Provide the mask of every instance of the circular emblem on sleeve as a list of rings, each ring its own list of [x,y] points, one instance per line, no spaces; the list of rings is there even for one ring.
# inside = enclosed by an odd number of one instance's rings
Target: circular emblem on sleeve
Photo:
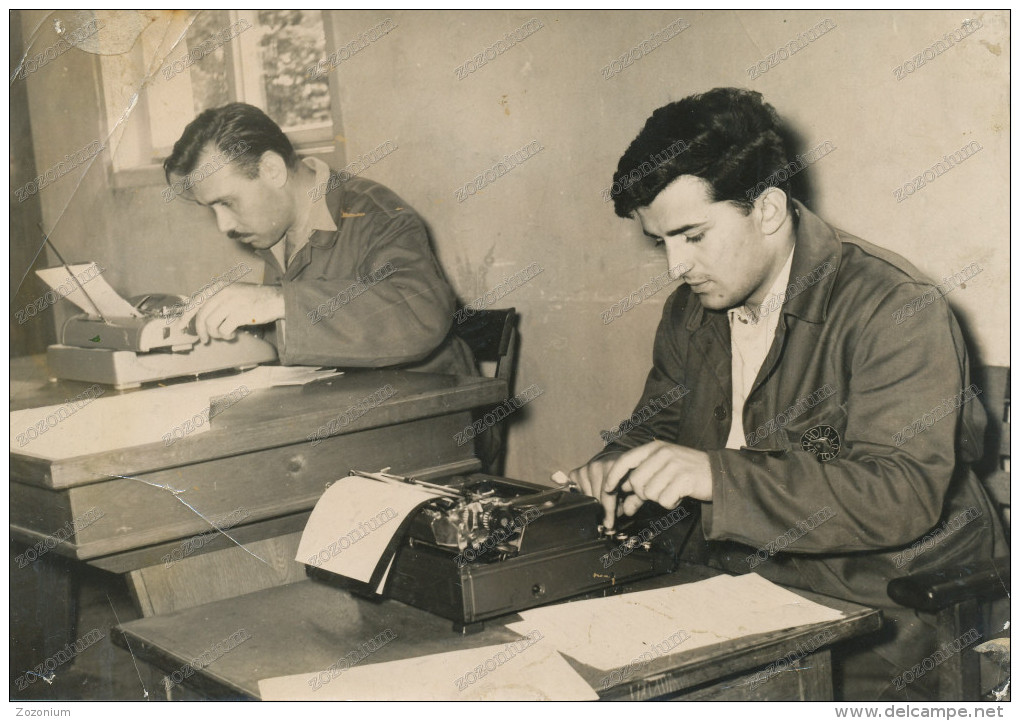
[[[804,432],[801,438],[801,445],[804,450],[817,456],[820,462],[830,461],[837,457],[841,449],[841,440],[838,432],[833,426],[822,424],[813,427]]]

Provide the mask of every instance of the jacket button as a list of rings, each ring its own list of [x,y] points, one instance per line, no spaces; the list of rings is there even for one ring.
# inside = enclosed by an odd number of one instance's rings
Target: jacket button
[[[715,407],[713,414],[716,419],[720,421],[724,420],[726,418],[727,414],[726,408],[722,405],[720,405]]]

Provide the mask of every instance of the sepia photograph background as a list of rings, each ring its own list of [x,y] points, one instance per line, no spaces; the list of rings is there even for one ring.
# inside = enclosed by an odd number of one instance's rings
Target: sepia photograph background
[[[543,270],[494,304],[518,309],[521,344],[515,390],[537,385],[544,392],[511,417],[505,475],[541,483],[586,461],[603,446],[599,433],[630,415],[651,364],[652,340],[671,285],[606,324],[603,312],[666,270],[665,254],[645,238],[637,221],[618,218],[606,198],[618,160],[654,108],[721,85],[758,90],[788,124],[798,153],[831,143],[795,180],[797,198],[833,226],[902,255],[936,283],[977,263],[981,270],[947,297],[967,335],[972,365],[1009,365],[1009,13],[1005,11],[357,11],[20,11],[10,13],[10,357],[42,354],[74,307],[65,300],[19,324],[14,314],[47,290],[33,271],[59,264],[42,239],[45,231],[69,263],[98,262],[106,280],[124,297],[155,292],[187,295],[244,260],[260,278],[262,262],[245,247],[220,235],[208,209],[167,197],[161,162],[188,122],[204,109],[239,99],[262,107],[289,134],[299,151],[389,186],[424,218],[437,256],[461,303],[468,304],[535,262]],[[480,190],[471,184],[504,157],[537,142],[541,150]],[[98,28],[49,62],[23,63],[79,28]],[[33,193],[28,183],[62,161],[91,156]],[[966,147],[970,157],[920,187],[914,179]],[[189,51],[232,25],[246,28],[231,38],[189,63]],[[630,50],[670,25],[684,29],[636,60]],[[526,24],[527,36],[479,64],[475,57]],[[933,56],[923,51],[968,22],[963,39]],[[376,38],[354,53],[334,54],[374,28]],[[775,54],[810,30],[816,36],[793,54]]]

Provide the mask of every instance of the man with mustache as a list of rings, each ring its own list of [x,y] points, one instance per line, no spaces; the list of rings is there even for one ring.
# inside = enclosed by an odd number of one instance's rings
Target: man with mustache
[[[238,327],[276,323],[269,335],[284,365],[319,365],[349,367],[405,366],[411,369],[445,373],[476,374],[469,348],[450,332],[456,300],[431,250],[423,221],[396,194],[378,183],[359,177],[343,178],[317,158],[300,159],[280,127],[258,108],[239,102],[204,111],[186,127],[163,166],[171,189],[184,188],[183,196],[211,210],[221,233],[250,246],[266,263],[262,284],[232,283],[201,304],[193,320],[200,339],[233,337]]]
[[[616,214],[638,219],[647,238],[665,251],[669,269],[684,282],[666,301],[654,344],[653,362],[632,428],[569,476],[583,491],[604,502],[607,527],[649,502],[673,510],[686,498],[701,514],[687,551],[690,557],[731,573],[755,572],[776,582],[883,609],[884,630],[834,652],[836,695],[844,700],[906,700],[934,698],[933,673],[897,689],[894,679],[936,652],[935,618],[894,604],[885,591],[889,580],[942,565],[989,559],[1006,549],[997,514],[969,464],[981,456],[985,418],[981,404],[971,399],[968,357],[960,329],[939,289],[902,258],[826,224],[790,195],[789,175],[803,168],[786,153],[776,112],[755,92],[722,87],[656,109],[620,160],[614,180]],[[933,532],[941,533],[935,553],[910,553],[911,545]],[[927,305],[907,318],[903,311],[921,297]],[[661,400],[680,385],[687,391],[672,403]],[[670,158],[661,152],[680,143],[686,149]]]

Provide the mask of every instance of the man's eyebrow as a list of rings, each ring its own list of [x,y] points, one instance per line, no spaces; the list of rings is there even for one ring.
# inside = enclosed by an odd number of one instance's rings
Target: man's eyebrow
[[[223,197],[217,197],[213,199],[206,203],[201,201],[196,198],[193,201],[202,206],[211,207],[218,203],[223,204],[229,201],[229,196],[225,196]]]
[[[691,230],[699,227],[705,224],[707,221],[697,223],[687,224],[675,229],[664,232],[664,237],[672,237],[685,234]],[[643,234],[650,238],[655,239],[659,237],[650,233],[645,229]]]

